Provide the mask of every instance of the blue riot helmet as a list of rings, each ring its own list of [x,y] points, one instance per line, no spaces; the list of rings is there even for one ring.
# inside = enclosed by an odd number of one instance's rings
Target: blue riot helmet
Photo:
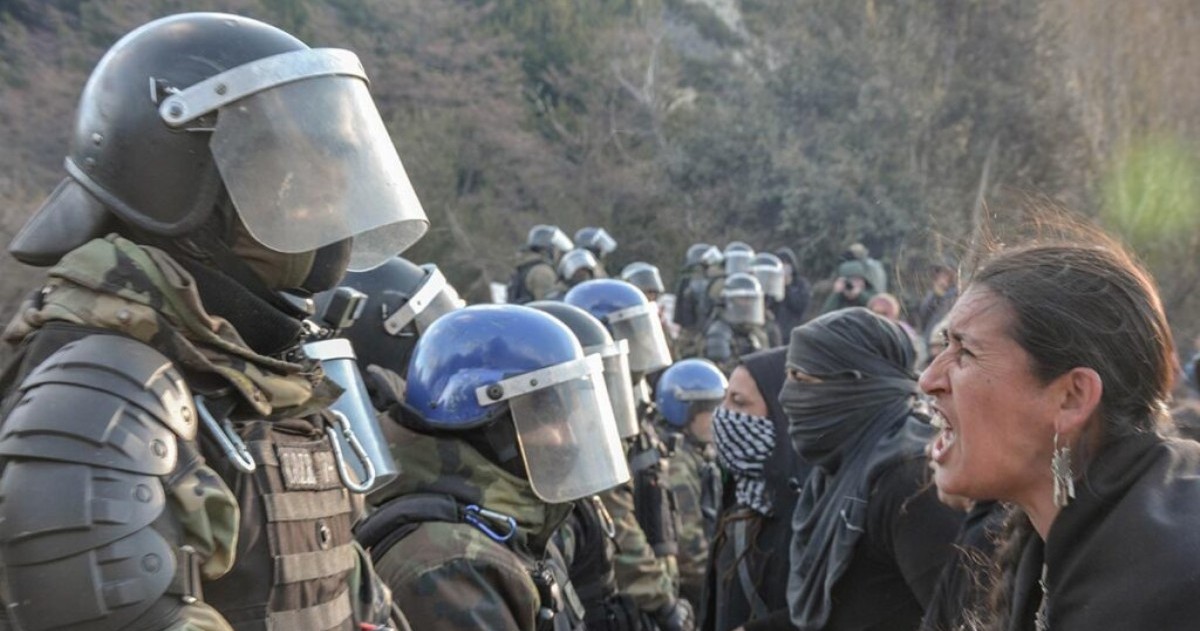
[[[552,301],[538,301],[525,305],[550,314],[571,329],[582,346],[585,354],[599,354],[603,360],[605,381],[609,394],[619,434],[623,438],[630,438],[640,433],[635,400],[628,360],[628,343],[624,340],[614,340],[601,322],[582,309],[562,302]]]
[[[656,303],[648,301],[641,291],[628,282],[611,279],[597,279],[582,283],[572,288],[565,296],[565,302],[583,309],[605,324],[614,338],[628,342],[630,353],[629,357],[630,371],[639,376],[659,370],[671,364],[671,356],[661,324]]]
[[[574,239],[576,247],[585,248],[593,253],[597,259],[603,259],[614,251],[619,243],[602,227],[585,227],[576,232]]]
[[[476,305],[453,311],[441,317],[419,338],[409,365],[406,402],[420,428],[440,432],[485,432],[498,423],[511,423],[527,477],[535,494],[548,503],[560,503],[586,497],[629,480],[629,474],[604,379],[602,358],[598,355],[587,356],[571,330],[551,316],[537,310],[515,305]]]
[[[656,403],[659,411],[667,423],[676,429],[684,429],[690,424],[697,414],[715,409],[724,398],[729,383],[719,368],[707,359],[692,358],[679,361],[662,373],[657,384]]]

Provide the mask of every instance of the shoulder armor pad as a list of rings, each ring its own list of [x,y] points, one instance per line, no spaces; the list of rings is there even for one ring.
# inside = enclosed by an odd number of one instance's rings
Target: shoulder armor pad
[[[155,606],[178,607],[162,597],[176,576],[177,563],[173,546],[152,526],[166,508],[165,493],[160,478],[65,462],[20,460],[7,463],[0,477],[0,563],[10,615],[21,629],[89,629],[99,631],[122,629]]]
[[[196,436],[196,415],[190,390],[169,359],[145,344],[117,335],[93,335],[66,345],[45,360],[19,385],[20,397],[5,420],[0,436],[0,456],[80,463],[145,475],[165,475],[174,468],[178,457],[177,436],[189,441]]]

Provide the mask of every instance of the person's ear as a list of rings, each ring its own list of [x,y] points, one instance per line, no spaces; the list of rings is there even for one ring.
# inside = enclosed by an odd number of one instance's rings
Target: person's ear
[[[1099,408],[1103,392],[1103,381],[1097,372],[1091,368],[1077,367],[1060,376],[1055,382],[1057,392],[1058,412],[1055,423],[1055,431],[1061,435],[1072,437],[1078,437]]]

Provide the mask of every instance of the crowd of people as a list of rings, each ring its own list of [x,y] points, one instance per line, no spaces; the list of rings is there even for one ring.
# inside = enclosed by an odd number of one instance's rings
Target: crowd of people
[[[64,179],[8,247],[19,261],[50,268],[3,333],[16,352],[0,375],[0,625],[17,629],[457,630],[748,631],[768,630],[1073,631],[1195,628],[1200,580],[1200,444],[1179,435],[1169,407],[1181,366],[1153,279],[1119,243],[1079,222],[1066,237],[1012,245],[990,252],[964,282],[950,258],[933,266],[930,292],[910,310],[888,291],[887,266],[859,243],[847,247],[820,308],[791,248],[759,253],[746,242],[688,247],[671,293],[658,267],[642,260],[608,272],[619,241],[603,227],[584,227],[571,238],[553,224],[532,227],[502,304],[466,305],[435,264],[400,257],[429,224],[369,96],[362,67],[348,50],[314,49],[275,27],[230,14],[181,14],[149,23],[122,38],[99,63],[84,89]]]

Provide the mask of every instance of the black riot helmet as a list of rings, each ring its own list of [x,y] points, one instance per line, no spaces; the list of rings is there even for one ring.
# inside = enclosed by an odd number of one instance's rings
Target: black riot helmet
[[[765,252],[757,253],[752,262],[751,272],[761,283],[764,294],[769,298],[780,303],[786,295],[785,272],[782,260],[773,253]]]
[[[713,245],[702,243],[696,243],[689,247],[686,252],[684,265],[685,269],[696,269],[707,266],[716,265],[723,262],[724,256],[720,249]]]
[[[627,264],[621,273],[621,279],[632,284],[642,290],[649,300],[655,300],[666,291],[658,268],[650,263],[639,261]]]
[[[556,260],[564,253],[574,249],[574,244],[561,229],[553,225],[539,224],[530,229],[525,246],[528,250],[545,254]]]
[[[728,276],[721,292],[721,296],[723,303],[722,318],[729,324],[736,324],[762,326],[765,322],[764,305],[764,295],[761,283],[754,275],[747,273],[736,273]]]
[[[347,273],[340,285],[365,293],[367,297],[361,315],[341,334],[353,344],[360,367],[365,371],[370,364],[383,367],[403,377],[406,373],[412,351],[417,339],[438,317],[463,306],[463,301],[434,264],[417,265],[401,257],[394,257],[382,265],[368,271]],[[330,291],[315,296],[319,307],[331,300],[334,292]]]
[[[64,253],[104,232],[104,219],[113,216],[141,233],[170,240],[196,233],[221,208],[230,206],[253,240],[278,254],[306,253],[353,238],[348,267],[365,270],[402,251],[421,237],[429,225],[366,87],[366,76],[356,56],[345,50],[313,49],[277,28],[249,18],[219,13],[187,13],[155,20],[122,37],[99,61],[82,92],[65,167],[68,175],[9,248],[18,259],[33,264],[51,264]]]
[[[601,260],[614,251],[619,243],[602,227],[584,227],[577,231],[574,238],[575,247],[585,248],[593,253],[597,259]]]
[[[525,305],[549,314],[567,326],[574,334],[583,348],[585,355],[598,354],[603,358],[604,375],[619,435],[623,438],[630,438],[640,432],[628,359],[629,347],[626,340],[614,340],[603,323],[581,308],[558,301],[538,301]]]

